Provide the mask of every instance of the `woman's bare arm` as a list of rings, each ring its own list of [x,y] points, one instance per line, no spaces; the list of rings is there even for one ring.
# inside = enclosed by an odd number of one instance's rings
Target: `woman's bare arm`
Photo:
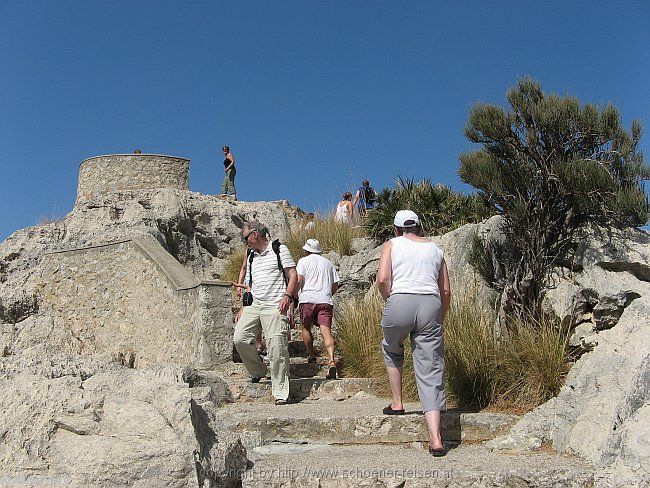
[[[437,282],[440,293],[440,297],[442,305],[442,319],[444,323],[444,321],[446,314],[449,308],[451,298],[450,279],[449,281],[448,271],[445,262],[443,258],[440,268]]]
[[[377,276],[377,286],[382,297],[385,301],[389,296],[391,291],[392,281],[392,265],[391,258],[392,242],[389,241],[384,244],[381,253],[378,273]]]

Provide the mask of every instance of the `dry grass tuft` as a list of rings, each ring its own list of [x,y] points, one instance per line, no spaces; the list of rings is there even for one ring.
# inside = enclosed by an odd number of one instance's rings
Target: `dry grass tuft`
[[[446,382],[450,403],[466,409],[484,409],[521,412],[530,410],[557,394],[570,366],[567,344],[567,334],[554,322],[519,324],[507,343],[494,336],[489,311],[483,311],[472,296],[462,294],[452,302],[446,321],[445,340]],[[338,309],[336,315],[339,351],[342,357],[344,372],[347,376],[373,377],[378,381],[380,394],[390,395],[381,348],[382,332],[380,323],[383,303],[377,292],[366,299],[356,298],[343,303]],[[410,346],[407,340],[403,376],[404,400],[417,400]]]
[[[314,219],[314,226],[306,230],[303,226],[292,228],[283,243],[288,247],[293,257],[296,261],[307,254],[302,248],[308,238],[315,238],[319,240],[324,252],[331,251],[336,251],[340,256],[353,254],[352,245],[352,240],[357,237],[361,237],[365,235],[363,229],[353,228],[346,224],[339,223],[330,218],[324,219]]]
[[[225,259],[226,259],[221,277],[224,281],[231,281],[236,283],[238,280],[239,274],[244,257],[246,246],[242,244],[242,245],[237,248],[230,253]]]

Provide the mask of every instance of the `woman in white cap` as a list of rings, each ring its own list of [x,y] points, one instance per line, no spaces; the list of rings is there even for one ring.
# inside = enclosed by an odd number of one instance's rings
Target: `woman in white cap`
[[[393,400],[382,412],[387,415],[404,415],[402,399],[402,369],[404,354],[403,341],[410,336],[417,388],[429,431],[429,452],[435,456],[444,456],[448,450],[441,440],[440,427],[441,411],[446,409],[446,398],[444,382],[444,359],[443,322],[450,303],[451,294],[448,274],[442,252],[436,244],[420,236],[421,230],[418,216],[410,210],[400,210],[395,214],[394,229],[396,237],[387,242],[382,249],[377,280],[379,290],[386,303],[383,310],[382,325],[384,337],[382,345]]]

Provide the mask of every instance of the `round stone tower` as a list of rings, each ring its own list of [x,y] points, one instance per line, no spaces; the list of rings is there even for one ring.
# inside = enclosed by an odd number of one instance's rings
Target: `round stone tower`
[[[99,194],[116,191],[124,191],[161,188],[174,188],[184,190],[189,190],[189,159],[170,156],[150,154],[114,154],[92,157],[82,161],[79,171],[77,202],[89,199]]]

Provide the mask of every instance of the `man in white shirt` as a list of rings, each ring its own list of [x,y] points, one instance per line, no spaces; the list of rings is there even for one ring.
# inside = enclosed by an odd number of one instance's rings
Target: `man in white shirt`
[[[289,322],[287,311],[297,291],[297,278],[295,264],[288,248],[277,241],[270,242],[268,228],[258,222],[253,221],[245,224],[242,230],[242,238],[252,252],[252,259],[248,261],[248,274],[254,303],[244,308],[241,316],[235,327],[233,341],[241,358],[251,377],[251,382],[257,382],[266,375],[267,369],[257,352],[255,345],[255,339],[261,328],[266,339],[270,367],[272,390],[276,405],[283,405],[287,403],[289,394],[289,359],[288,342]]]
[[[299,260],[296,268],[300,290],[299,301],[299,314],[302,325],[302,337],[309,355],[309,362],[316,362],[316,356],[313,347],[313,336],[311,330],[313,324],[319,326],[323,341],[327,350],[329,359],[328,379],[336,379],[337,371],[334,356],[335,343],[331,330],[333,311],[333,303],[332,296],[338,288],[339,276],[333,264],[327,259],[320,255],[322,251],[319,241],[315,239],[308,239],[303,248],[310,254]]]

